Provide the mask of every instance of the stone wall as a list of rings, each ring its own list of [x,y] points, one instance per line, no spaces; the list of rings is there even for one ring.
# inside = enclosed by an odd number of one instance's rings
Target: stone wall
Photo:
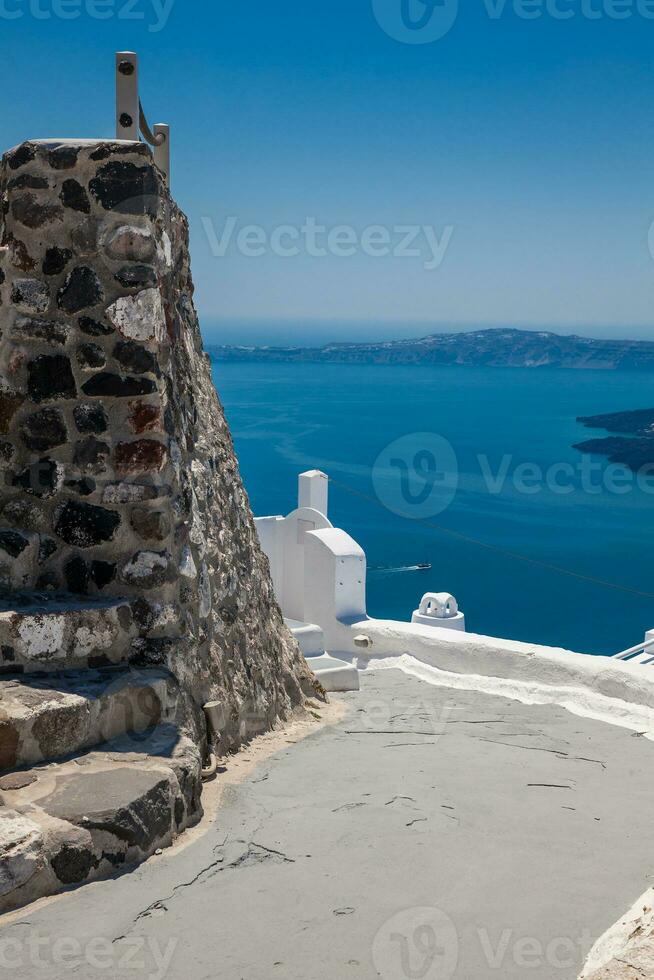
[[[40,616],[51,604],[97,605],[97,600],[125,599],[116,629],[123,632],[115,655],[94,652],[90,667],[125,660],[136,665],[166,665],[199,703],[219,700],[223,748],[234,748],[243,737],[270,726],[315,689],[313,678],[282,621],[239,474],[229,432],[212,381],[193,303],[186,219],[172,200],[145,144],[96,141],[25,142],[4,156],[0,174],[3,220],[0,254],[0,585],[7,624],[3,627],[0,666],[16,669],[16,653],[10,638],[13,611],[23,604]]]

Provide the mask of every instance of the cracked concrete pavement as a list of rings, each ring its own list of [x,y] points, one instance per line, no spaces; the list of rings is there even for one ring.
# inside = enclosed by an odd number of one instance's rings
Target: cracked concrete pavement
[[[654,882],[654,782],[651,778],[654,745],[629,731],[577,717],[555,706],[527,706],[489,695],[436,688],[394,670],[362,674],[362,693],[336,696],[348,706],[344,719],[267,758],[243,783],[230,787],[206,832],[186,848],[160,856],[128,874],[79,889],[0,925],[0,960],[14,978],[174,978],[236,980],[370,980],[484,980],[577,978],[591,944]]]

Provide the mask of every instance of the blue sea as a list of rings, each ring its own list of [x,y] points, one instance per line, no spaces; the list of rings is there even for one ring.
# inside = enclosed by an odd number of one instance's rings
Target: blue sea
[[[575,442],[607,433],[588,430],[575,421],[578,416],[653,407],[654,381],[646,373],[490,368],[214,363],[214,378],[232,430],[244,480],[255,515],[285,514],[295,507],[298,472],[319,467],[336,480],[330,487],[330,519],[360,542],[368,557],[368,614],[408,621],[424,591],[447,591],[457,596],[470,631],[564,647],[588,653],[612,654],[641,641],[645,630],[654,626],[654,478],[637,483],[632,474],[599,458],[585,457],[592,470],[581,471],[582,455],[571,447]],[[435,503],[421,501],[433,458],[437,457]],[[432,564],[430,570],[415,570],[418,564]],[[592,581],[598,578],[621,589]]]

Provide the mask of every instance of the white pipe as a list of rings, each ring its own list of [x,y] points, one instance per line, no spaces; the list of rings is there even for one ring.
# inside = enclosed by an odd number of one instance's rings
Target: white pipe
[[[654,639],[643,642],[621,653],[614,655],[614,659],[626,659],[631,656],[649,650],[650,648],[654,648]]]

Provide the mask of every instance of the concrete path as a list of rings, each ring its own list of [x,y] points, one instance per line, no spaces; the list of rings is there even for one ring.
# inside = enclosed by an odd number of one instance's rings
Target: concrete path
[[[486,980],[575,978],[593,941],[615,922],[654,881],[654,744],[625,730],[580,719],[557,707],[530,707],[481,694],[446,691],[391,670],[362,676],[362,693],[340,696],[348,707],[345,719],[272,757],[229,794],[209,831],[192,846],[116,879],[80,889],[0,929],[0,968],[14,978],[159,978],[241,980]]]

